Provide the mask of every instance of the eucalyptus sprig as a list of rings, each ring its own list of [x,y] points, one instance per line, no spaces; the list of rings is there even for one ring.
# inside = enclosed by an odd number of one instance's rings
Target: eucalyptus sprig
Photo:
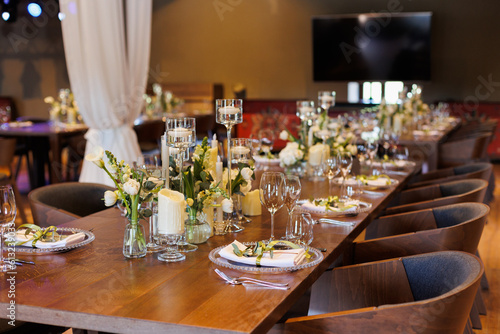
[[[329,196],[326,198],[315,200],[313,197],[308,200],[316,206],[321,206],[325,207],[325,211],[344,211],[357,206],[358,205],[352,204],[347,204],[347,205],[343,202],[341,202],[338,196]]]
[[[24,235],[28,237],[31,233],[33,237],[25,241],[20,241],[14,242],[15,246],[19,246],[32,241],[32,247],[36,248],[37,241],[49,242],[58,241],[62,239],[62,235],[57,233],[57,227],[54,226],[50,226],[46,228],[43,228],[34,224],[23,224],[18,227],[17,231],[25,229]]]
[[[261,260],[265,252],[269,252],[270,258],[273,258],[274,252],[274,247],[278,244],[284,244],[288,246],[293,249],[298,249],[302,248],[301,246],[293,243],[289,241],[279,240],[274,240],[267,244],[263,241],[259,241],[253,246],[248,246],[244,251],[240,250],[236,244],[232,243],[233,250],[234,254],[240,257],[256,257],[256,266],[259,267],[261,266]],[[306,258],[310,258],[312,256],[308,253],[308,249],[306,249],[306,255],[305,253]]]

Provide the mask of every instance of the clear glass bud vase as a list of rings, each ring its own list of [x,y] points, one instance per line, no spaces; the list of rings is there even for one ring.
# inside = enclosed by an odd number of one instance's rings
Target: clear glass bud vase
[[[136,221],[129,220],[129,222],[126,226],[124,234],[123,255],[127,258],[138,258],[145,257],[147,252],[146,242],[145,237],[144,227]]]
[[[201,221],[197,219],[195,214],[189,214],[185,222],[185,239],[187,243],[195,244],[199,244],[203,243],[207,241],[211,234],[212,229],[209,224],[205,221]]]

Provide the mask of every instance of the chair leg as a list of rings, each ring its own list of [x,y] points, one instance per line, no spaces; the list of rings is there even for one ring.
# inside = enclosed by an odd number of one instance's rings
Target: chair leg
[[[481,319],[480,321],[479,313],[478,309],[475,302],[474,302],[471,310],[470,313],[469,319],[471,323],[473,329],[477,329],[481,330],[482,328]]]
[[[489,284],[486,276],[486,272],[484,272],[481,278],[480,285],[483,290],[489,290]],[[480,252],[476,251],[476,256],[480,258],[481,258],[479,253]]]
[[[478,311],[480,315],[487,315],[487,311],[485,303],[481,293],[481,289],[478,289],[478,291],[475,298],[475,303],[477,307]]]
[[[463,333],[466,334],[474,334],[474,332],[471,325],[470,319],[468,319],[466,326]]]

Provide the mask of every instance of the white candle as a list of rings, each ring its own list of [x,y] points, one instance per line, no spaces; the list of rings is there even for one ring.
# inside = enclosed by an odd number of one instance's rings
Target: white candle
[[[310,165],[313,166],[319,166],[322,162],[324,153],[324,149],[323,144],[317,144],[309,148],[309,155],[308,160]]]
[[[220,160],[220,157],[218,157],[216,165],[216,183],[218,184],[220,188],[223,188],[222,180],[223,178],[223,164]],[[216,209],[216,220],[219,222],[223,221],[223,213],[222,208],[220,205],[221,203],[223,198],[224,197],[220,196],[217,200],[217,204],[219,204],[219,205]]]
[[[218,147],[218,143],[217,136],[218,135],[214,134],[212,139],[211,146],[212,148],[216,148]]]
[[[243,146],[236,146],[230,149],[233,154],[244,155],[248,154],[250,151],[251,150],[247,147]]]
[[[186,204],[183,193],[167,189],[162,189],[158,194],[158,234],[180,234],[184,233],[184,223],[186,211]]]
[[[169,131],[168,132],[168,136],[173,137],[181,137],[186,138],[192,135],[192,131],[190,129],[179,127],[180,128],[175,128]]]
[[[300,108],[300,114],[304,116],[308,116],[312,114],[313,110],[313,108],[308,106],[305,106]]]
[[[333,101],[333,96],[329,95],[323,95],[321,98],[322,101],[325,102],[329,102]]]
[[[312,126],[309,130],[308,135],[308,147],[312,147],[313,143],[313,135],[314,131]]]
[[[162,169],[162,176],[165,180],[165,188],[169,189],[169,148],[166,144],[166,136],[162,134],[161,139],[161,149]]]
[[[235,107],[227,106],[226,107],[222,107],[218,109],[218,112],[221,114],[236,114],[240,112],[240,109]]]

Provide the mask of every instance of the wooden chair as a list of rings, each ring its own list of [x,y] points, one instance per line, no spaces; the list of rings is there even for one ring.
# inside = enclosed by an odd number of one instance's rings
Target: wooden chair
[[[105,190],[115,190],[105,185],[92,183],[67,182],[40,187],[30,192],[28,196],[35,224],[44,227],[55,226],[83,217],[107,208],[104,204],[103,198]]]
[[[483,121],[475,121],[463,123],[461,127],[451,134],[448,138],[449,142],[450,141],[461,139],[469,137],[472,135],[482,132],[488,132],[495,133],[498,124],[498,120],[494,119],[490,119]]]
[[[480,179],[469,179],[463,180],[453,181],[441,184],[437,184],[405,190],[398,194],[383,212],[380,216],[389,215],[406,212],[420,210],[458,203],[471,202],[483,202],[488,182]]]
[[[158,120],[146,120],[139,124],[134,125],[134,130],[136,133],[140,148],[143,153],[147,152],[150,153],[156,152],[160,153],[161,140],[161,136],[165,133],[165,122],[160,119]]]
[[[285,323],[274,326],[270,333],[395,333],[422,333],[431,334],[462,333],[466,327],[470,310],[484,269],[480,260],[471,254],[454,251],[443,251],[390,260],[337,268],[320,277],[317,282],[321,289],[313,289],[311,297],[311,307],[309,316],[288,319]],[[317,296],[322,302],[324,294],[329,296],[327,303],[319,304],[315,303]]]
[[[28,223],[26,216],[24,208],[24,204],[18,189],[16,181],[15,175],[12,170],[11,165],[12,165],[16,149],[16,139],[12,138],[0,138],[0,185],[11,185],[15,195],[16,199],[16,205],[18,209],[17,211],[20,216],[23,223]]]
[[[366,240],[353,243],[353,250],[349,258],[353,260],[349,264],[355,264],[445,250],[456,250],[475,254],[490,210],[488,206],[482,203],[460,203],[441,207],[386,216],[371,222],[366,231]],[[473,328],[482,329],[479,314],[486,314],[486,308],[479,290],[471,314],[471,321]]]
[[[444,168],[463,165],[471,162],[484,161],[489,161],[487,153],[487,148],[491,140],[493,134],[490,132],[481,132],[461,139],[445,142],[439,146],[439,157],[438,164],[439,168]]]
[[[493,169],[493,165],[488,162],[477,162],[455,167],[452,167],[440,169],[423,174],[414,175],[408,182],[407,188],[415,188],[435,184],[440,184],[452,181],[458,180],[475,178],[489,181],[491,173]]]

